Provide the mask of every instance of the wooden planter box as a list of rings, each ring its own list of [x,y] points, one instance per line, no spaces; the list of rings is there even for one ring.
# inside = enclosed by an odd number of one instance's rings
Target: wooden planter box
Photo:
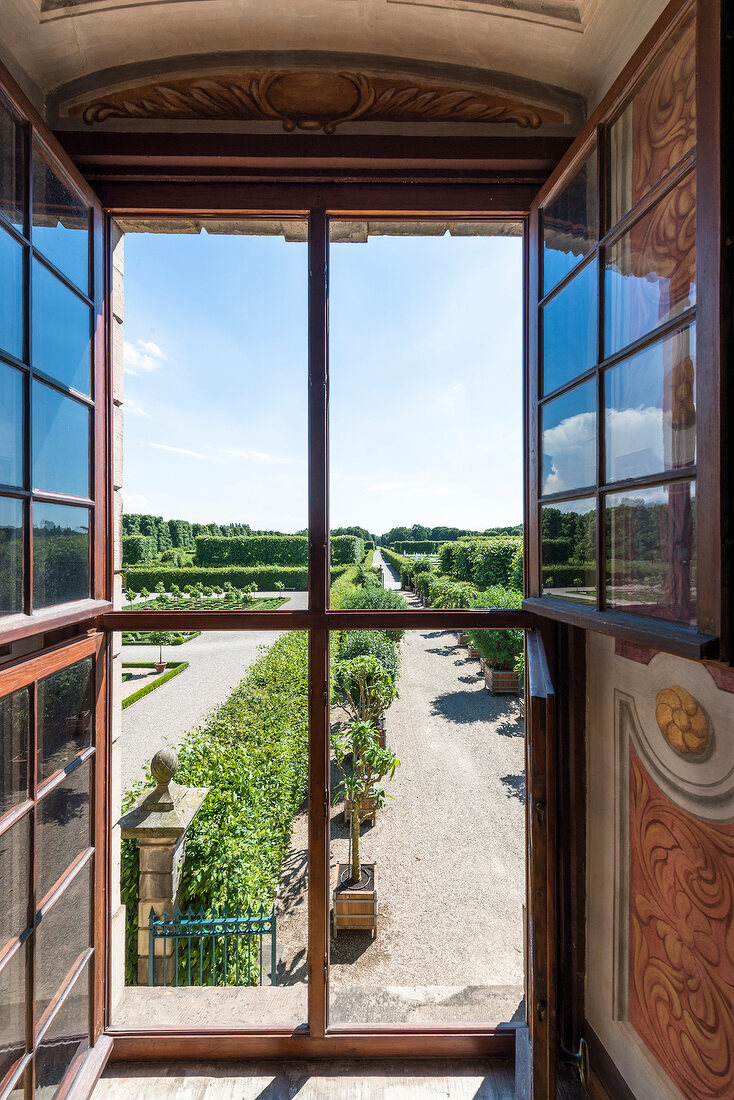
[[[336,938],[339,930],[349,929],[354,930],[371,931],[374,940],[377,930],[378,901],[376,864],[361,863],[363,876],[367,875],[368,882],[354,887],[350,882],[351,868],[349,863],[341,863],[337,865],[333,898],[332,921],[334,938]]]
[[[371,796],[363,802],[363,814],[366,814],[365,821],[369,820],[370,824],[374,826],[377,809],[375,796]],[[351,826],[352,806],[350,798],[345,798],[344,809],[344,823]]]
[[[470,659],[480,659],[480,655],[479,650],[470,644],[468,646],[468,655]]]
[[[513,670],[500,670],[489,667],[485,663],[484,673],[484,677],[487,688],[491,694],[513,694],[517,695],[519,690],[519,678],[517,673]]]
[[[462,646],[466,646],[468,643],[468,633],[465,631],[457,631],[457,641],[458,645]]]

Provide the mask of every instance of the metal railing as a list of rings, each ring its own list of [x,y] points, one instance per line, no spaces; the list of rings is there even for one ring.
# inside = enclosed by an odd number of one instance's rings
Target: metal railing
[[[163,954],[157,956],[162,965],[162,985],[263,985],[263,937],[270,935],[270,980],[272,985],[277,985],[276,918],[274,906],[269,912],[262,907],[231,913],[225,908],[220,914],[208,914],[202,909],[198,913],[191,909],[183,912],[177,908],[171,916],[165,910],[160,916],[150,909],[148,986],[155,985],[155,940],[163,940]],[[167,973],[171,956],[168,944],[173,941],[173,981],[169,983]]]

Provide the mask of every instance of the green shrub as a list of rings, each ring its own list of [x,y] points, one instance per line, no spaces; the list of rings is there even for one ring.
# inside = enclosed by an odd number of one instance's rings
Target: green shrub
[[[434,554],[442,544],[434,540],[403,540],[392,543],[392,549],[397,553],[402,555],[415,554]]]
[[[498,629],[496,630],[469,630],[469,639],[490,666],[498,669],[511,670],[515,667],[515,661],[524,648],[524,631],[520,629]],[[522,595],[519,591],[498,586],[494,586],[487,591],[477,596],[473,602],[473,607],[490,608],[519,609],[522,603]]]
[[[337,645],[339,661],[348,661],[359,656],[373,656],[379,661],[385,671],[396,685],[399,679],[401,662],[399,648],[390,638],[386,632],[370,630],[349,630],[341,632]]]
[[[182,589],[195,583],[223,586],[227,583],[240,589],[254,583],[256,590],[273,590],[276,583],[282,581],[286,589],[307,590],[308,572],[307,568],[268,566],[208,568],[202,567],[171,567],[151,565],[131,567],[125,570],[126,586],[140,592],[141,586],[153,587],[162,580],[168,592],[174,584]],[[338,566],[331,570],[332,581],[341,576],[348,567]]]
[[[195,538],[196,550],[195,558],[197,566],[267,566],[271,565],[292,567],[308,565],[308,539],[302,536],[292,535],[240,537],[229,537],[205,535],[200,535]]]
[[[523,547],[519,546],[515,551],[511,560],[509,576],[509,587],[521,592],[524,591],[524,554]]]
[[[145,563],[153,561],[157,552],[157,545],[156,540],[150,537],[138,534],[123,535],[122,539],[123,559],[123,565],[131,565]]]
[[[331,565],[352,564],[360,564],[365,557],[365,543],[362,538],[352,535],[340,535],[330,538]]]
[[[487,538],[463,539],[451,544],[444,545],[439,553],[441,571],[450,574],[454,579],[473,583],[478,588],[485,588],[492,585],[509,585],[512,569],[516,567],[516,553],[522,550],[523,539],[518,536],[495,536]]]
[[[371,586],[363,588],[355,588],[344,593],[341,597],[339,605],[342,609],[389,610],[405,609],[408,605],[404,597],[394,590]],[[404,634],[404,630],[391,630],[387,632],[392,640],[396,642],[401,641]],[[336,605],[332,601],[332,607]]]
[[[397,684],[385,669],[377,657],[370,655],[361,655],[348,660],[342,660],[336,666],[334,674],[335,683],[344,694],[346,708],[355,719],[376,723],[397,695]]]
[[[585,564],[557,565],[543,566],[543,583],[545,587],[573,587],[574,581],[581,574],[584,579],[584,583],[591,585],[595,583],[596,567],[594,562],[584,563]]]

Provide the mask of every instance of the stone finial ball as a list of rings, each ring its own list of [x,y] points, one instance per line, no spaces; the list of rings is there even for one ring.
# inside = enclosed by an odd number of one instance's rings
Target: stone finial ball
[[[151,774],[158,784],[167,785],[176,773],[178,766],[178,759],[177,754],[173,749],[165,748],[156,752],[151,761]]]

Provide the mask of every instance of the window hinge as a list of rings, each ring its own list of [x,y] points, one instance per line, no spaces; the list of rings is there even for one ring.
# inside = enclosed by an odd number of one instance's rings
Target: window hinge
[[[584,1088],[588,1088],[589,1070],[589,1063],[588,1048],[585,1040],[582,1036],[579,1043],[578,1051],[574,1053],[568,1050],[562,1045],[560,1048],[560,1060],[561,1064],[573,1066],[578,1072],[581,1083]]]

